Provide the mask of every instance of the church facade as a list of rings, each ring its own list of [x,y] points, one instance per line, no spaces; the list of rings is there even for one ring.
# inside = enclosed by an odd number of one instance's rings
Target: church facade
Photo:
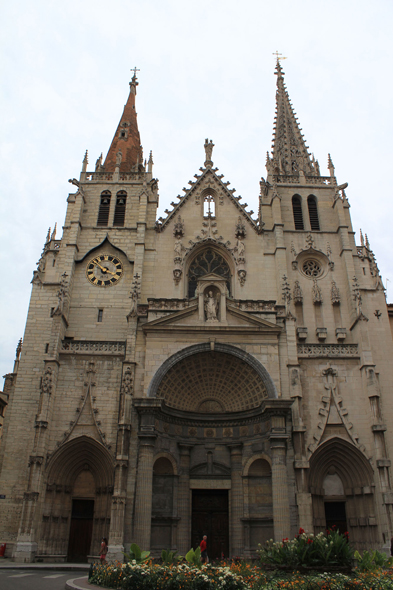
[[[382,282],[367,236],[356,245],[344,183],[340,186],[329,154],[327,175],[322,177],[318,162],[309,154],[290,102],[281,66],[277,61],[276,113],[272,151],[266,158],[267,177],[260,180],[259,212],[249,211],[213,164],[213,141],[205,140],[205,161],[180,198],[157,220],[158,184],[153,175],[152,155],[144,162],[135,110],[136,76],[130,82],[130,93],[105,161],[100,157],[90,172],[86,153],[79,181],[73,178],[61,240],[49,231],[32,283],[32,292],[22,349],[18,347],[14,372],[5,377],[9,399],[0,448],[0,537],[15,560],[81,561],[98,554],[101,537],[109,538],[109,559],[120,559],[132,541],[155,554],[171,547],[183,555],[207,533],[209,557],[254,556],[259,542],[295,536],[300,527],[315,533],[336,524],[359,549],[388,546],[393,532],[391,475],[392,437],[392,340]]]

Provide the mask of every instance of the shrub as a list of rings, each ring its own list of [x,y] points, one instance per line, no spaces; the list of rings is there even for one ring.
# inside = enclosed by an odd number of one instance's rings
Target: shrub
[[[354,554],[354,557],[357,562],[357,566],[359,570],[363,572],[370,571],[374,571],[380,568],[392,567],[393,563],[393,557],[388,558],[385,554],[376,550],[371,553],[367,551],[363,551],[363,556],[356,550]]]
[[[139,563],[143,563],[147,561],[150,555],[150,551],[142,551],[136,543],[132,543],[130,547],[129,554],[124,553],[125,557],[131,562]]]
[[[348,541],[348,533],[341,534],[334,528],[329,530],[325,533],[320,533],[315,536],[312,534],[308,535],[301,527],[297,536],[292,540],[284,539],[280,542],[267,541],[264,547],[260,545],[258,552],[262,566],[263,565],[298,567],[339,566],[351,567],[353,560],[353,550]]]

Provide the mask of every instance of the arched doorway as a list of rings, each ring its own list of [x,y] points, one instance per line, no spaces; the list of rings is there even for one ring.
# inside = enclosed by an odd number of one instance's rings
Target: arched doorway
[[[111,497],[113,492],[113,463],[110,454],[100,443],[88,436],[80,436],[66,443],[53,455],[49,463],[45,499],[43,505],[39,549],[39,555],[59,556],[70,561],[87,561],[87,555],[98,555],[101,537],[109,535]]]
[[[310,460],[310,470],[309,483],[312,499],[314,530],[317,533],[335,525],[343,533],[345,528],[349,533],[351,541],[359,548],[365,549],[374,546],[377,542],[378,536],[374,498],[373,470],[367,458],[352,444],[340,438],[336,437],[325,442],[315,451]]]

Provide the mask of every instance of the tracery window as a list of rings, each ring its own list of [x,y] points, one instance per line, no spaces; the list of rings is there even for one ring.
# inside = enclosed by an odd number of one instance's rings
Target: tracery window
[[[188,274],[188,297],[190,298],[194,297],[197,285],[197,280],[203,276],[210,273],[214,273],[225,279],[229,294],[230,292],[230,283],[231,275],[229,266],[225,259],[216,251],[211,248],[202,251],[195,257],[190,266]]]
[[[312,231],[319,231],[320,227],[317,208],[317,202],[315,196],[311,195],[308,198],[308,205],[310,222],[310,226]]]
[[[304,230],[304,226],[302,210],[301,200],[300,196],[296,195],[295,194],[292,198],[292,204],[295,230]]]
[[[322,274],[323,270],[320,263],[317,261],[313,259],[309,259],[304,262],[304,263],[302,267],[303,272],[307,277],[314,278],[320,277]]]
[[[107,226],[108,224],[110,206],[111,194],[109,191],[104,191],[101,195],[100,203],[97,221],[97,226]]]

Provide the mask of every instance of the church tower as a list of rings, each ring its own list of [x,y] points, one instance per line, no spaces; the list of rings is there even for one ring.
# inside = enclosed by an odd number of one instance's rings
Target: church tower
[[[137,82],[135,69],[124,110],[106,157],[100,156],[91,172],[86,151],[79,180],[73,178],[61,240],[49,230],[32,282],[32,293],[21,355],[9,377],[10,395],[0,452],[0,536],[16,561],[85,561],[98,554],[101,537],[109,538],[109,559],[120,559],[133,541],[158,556],[163,548],[177,550],[183,555],[207,533],[210,557],[254,555],[259,542],[294,536],[300,526],[315,534],[334,524],[347,531],[358,549],[386,546],[391,536],[393,495],[390,486],[391,424],[392,341],[381,279],[367,236],[356,246],[344,184],[338,184],[330,154],[327,176],[322,176],[318,162],[309,152],[290,101],[281,65],[277,60],[276,114],[272,150],[266,157],[267,178],[261,178],[258,213],[253,214],[213,163],[213,140],[204,140],[204,163],[171,207],[157,220],[158,184],[153,175],[153,155],[144,160],[135,107]]]

